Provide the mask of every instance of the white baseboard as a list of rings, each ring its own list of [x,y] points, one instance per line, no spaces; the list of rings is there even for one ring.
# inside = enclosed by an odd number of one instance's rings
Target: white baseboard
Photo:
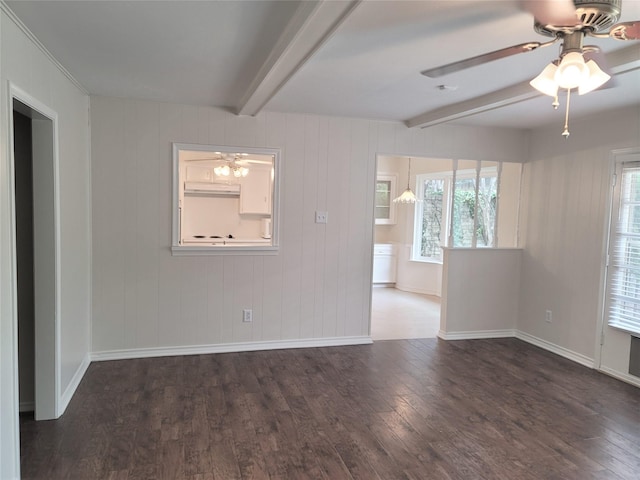
[[[265,350],[305,348],[371,344],[373,342],[370,336],[352,336],[348,337],[337,337],[271,341],[257,342],[247,342],[220,344],[170,347],[159,347],[93,352],[91,356],[91,361],[100,361],[155,357],[202,354],[242,352]]]
[[[612,377],[640,388],[640,378],[629,374],[623,373],[607,367],[602,367],[598,370]]]
[[[411,293],[423,294],[424,295],[435,296],[441,298],[441,293],[436,291],[431,290],[412,286],[399,283],[395,283],[395,288],[399,290]]]
[[[35,402],[33,401],[29,401],[25,402],[20,402],[19,405],[19,411],[20,413],[27,412],[31,412],[35,411]]]
[[[69,384],[61,396],[58,402],[58,410],[57,415],[60,416],[64,413],[75,392],[87,370],[91,362],[91,358],[89,353],[87,353],[76,371]]]
[[[516,337],[516,331],[512,329],[505,329],[503,330],[491,330],[473,331],[451,332],[445,332],[441,329],[438,333],[438,337],[444,340],[456,340],[479,339],[504,338]]]
[[[563,357],[590,368],[594,368],[594,359],[552,343],[519,330],[517,330],[515,336],[519,339],[549,351]]]

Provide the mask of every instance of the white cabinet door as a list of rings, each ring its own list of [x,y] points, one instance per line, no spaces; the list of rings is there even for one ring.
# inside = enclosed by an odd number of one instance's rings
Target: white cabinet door
[[[396,283],[396,257],[393,249],[393,245],[386,245],[378,244],[374,246],[373,267],[373,283]]]
[[[240,181],[241,188],[240,195],[240,214],[252,214],[271,215],[271,169],[250,168],[249,174],[245,177],[242,177]]]

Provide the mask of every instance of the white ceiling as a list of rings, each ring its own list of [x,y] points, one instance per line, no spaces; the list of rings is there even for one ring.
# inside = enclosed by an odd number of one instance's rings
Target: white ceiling
[[[519,43],[549,40],[533,32],[531,15],[519,9],[516,0],[488,1],[347,1],[307,2],[285,1],[18,1],[5,2],[32,32],[91,94],[225,107],[235,112],[254,113],[260,109],[403,121],[420,126],[427,121],[532,128],[548,122],[563,123],[563,111],[552,111],[550,97],[540,97],[493,109],[532,92],[526,84],[559,54],[557,45],[500,60],[432,80],[419,73],[423,70]],[[572,118],[640,102],[640,42],[621,42],[609,39],[588,39],[587,43],[599,45],[610,57],[612,51],[623,49],[627,73],[616,76],[616,87],[572,98]],[[622,21],[640,19],[640,0],[623,0]],[[442,84],[458,87],[455,91],[442,91],[435,87]],[[487,112],[471,115],[480,105]]]

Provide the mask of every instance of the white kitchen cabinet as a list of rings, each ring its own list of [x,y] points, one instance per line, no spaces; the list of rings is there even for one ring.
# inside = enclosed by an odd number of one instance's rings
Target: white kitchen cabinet
[[[396,197],[396,190],[397,176],[392,174],[378,174],[376,181],[375,206],[375,225],[392,225],[396,223],[395,216],[395,205],[392,200]]]
[[[247,176],[240,179],[241,190],[240,191],[240,199],[239,214],[248,214],[271,215],[271,169],[256,168],[252,166]]]
[[[396,281],[397,258],[396,257],[394,245],[390,244],[374,244],[373,267],[373,283],[395,283]]]

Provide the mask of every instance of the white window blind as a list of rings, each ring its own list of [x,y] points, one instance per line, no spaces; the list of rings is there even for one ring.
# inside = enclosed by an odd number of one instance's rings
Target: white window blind
[[[634,333],[640,333],[640,163],[623,164],[619,180],[619,200],[617,220],[610,244],[609,300],[608,325],[618,328]]]

